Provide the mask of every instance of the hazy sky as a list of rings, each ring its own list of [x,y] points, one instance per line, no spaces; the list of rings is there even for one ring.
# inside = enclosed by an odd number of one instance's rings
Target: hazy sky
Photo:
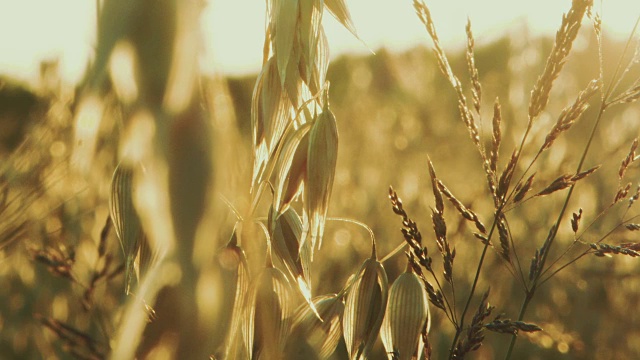
[[[40,59],[60,57],[64,77],[72,81],[82,73],[95,40],[95,0],[0,0],[0,74],[12,74],[25,80],[36,76]],[[570,7],[571,0],[431,0],[426,2],[432,11],[440,37],[447,46],[464,45],[464,26],[468,15],[471,19],[478,44],[491,40],[510,28],[515,28],[527,23],[534,33],[553,34],[560,23],[562,14]],[[205,36],[205,55],[202,62],[204,71],[219,70],[235,74],[259,71],[264,31],[265,0],[211,0],[201,20]],[[383,47],[400,50],[420,43],[430,45],[426,33],[414,13],[411,0],[346,0],[360,37],[374,50]],[[605,0],[602,6],[603,22],[607,31],[621,35],[629,32],[640,13],[640,0]],[[331,17],[326,16],[324,23],[333,57],[346,51],[364,53],[369,50],[345,30]],[[596,9],[601,2],[596,0]]]

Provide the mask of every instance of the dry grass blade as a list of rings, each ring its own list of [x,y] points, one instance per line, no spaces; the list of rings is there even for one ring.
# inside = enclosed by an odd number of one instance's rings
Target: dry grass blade
[[[381,335],[385,349],[388,354],[394,354],[394,359],[401,360],[411,360],[418,351],[421,335],[426,323],[430,323],[429,311],[426,293],[423,282],[408,268],[406,272],[399,276],[390,288],[388,301],[384,319],[382,324]]]
[[[337,159],[338,145],[338,136],[336,120],[328,105],[328,99],[325,95],[325,103],[322,113],[317,116],[311,128],[309,138],[309,146],[307,158],[307,180],[305,192],[305,221],[305,231],[301,245],[311,237],[312,248],[316,249],[316,243],[320,248],[324,230],[325,221],[334,180]]]
[[[560,73],[572,48],[573,43],[576,38],[581,25],[581,22],[588,8],[592,6],[593,0],[573,0],[571,8],[567,14],[563,15],[562,23],[560,28],[556,34],[555,42],[550,54],[547,59],[544,71],[537,81],[532,92],[530,101],[528,114],[530,123],[542,112],[548,103],[550,91],[555,80]]]
[[[293,360],[298,359],[327,359],[333,354],[340,340],[342,333],[342,319],[344,312],[344,308],[343,293],[340,294],[319,296],[313,299],[313,303],[319,314],[322,321],[311,310],[309,306],[303,305],[296,310],[294,317],[291,335],[288,339],[284,358]]]
[[[272,267],[267,267],[252,281],[245,299],[242,330],[246,352],[250,359],[277,359],[282,355],[290,329],[294,307],[291,286],[286,277],[280,270]]]
[[[359,271],[347,296],[343,324],[343,333],[349,355],[349,359],[354,360],[366,359],[376,340],[382,323],[387,302],[388,288],[388,282],[386,273],[381,263],[376,260],[374,247],[374,255],[365,261]]]
[[[121,162],[116,168],[114,172],[111,184],[110,214],[125,257],[126,273],[126,282],[125,286],[127,295],[131,291],[135,278],[135,271],[134,262],[136,258],[139,247],[144,235],[140,220],[134,207],[133,200],[134,192],[132,183],[134,171],[134,168]]]
[[[559,118],[546,137],[544,142],[539,152],[541,152],[551,147],[558,136],[562,133],[570,129],[573,124],[579,119],[589,106],[588,102],[593,95],[599,90],[599,82],[596,80],[592,80],[585,89],[581,91],[572,105],[563,109]]]

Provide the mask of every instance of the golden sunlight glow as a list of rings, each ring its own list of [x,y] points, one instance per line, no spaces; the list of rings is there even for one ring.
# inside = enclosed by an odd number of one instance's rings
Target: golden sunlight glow
[[[111,56],[109,65],[110,69],[110,73],[114,88],[119,99],[125,104],[131,104],[138,98],[138,89],[136,81],[137,77],[136,69],[137,65],[137,61],[134,47],[128,42],[119,42],[116,46]]]
[[[76,123],[75,130],[74,152],[73,153],[72,162],[76,168],[82,172],[87,171],[90,167],[95,147],[98,132],[103,112],[103,103],[101,99],[96,96],[88,95],[81,101],[75,122]]]
[[[0,2],[0,72],[32,81],[37,76],[40,60],[60,58],[64,79],[76,82],[82,75],[94,46],[96,9],[96,1],[76,0],[55,1],[43,0],[11,1]],[[463,46],[465,39],[464,27],[468,16],[472,20],[473,30],[479,43],[502,35],[506,32],[528,26],[532,33],[552,36],[560,22],[562,13],[570,7],[570,0],[511,1],[507,0],[457,0],[453,1],[427,1],[434,15],[438,32],[443,43],[459,47]],[[262,61],[261,47],[263,43],[265,2],[252,0],[209,0],[202,18],[204,56],[201,60],[201,66],[208,74],[216,70],[233,74],[257,73]],[[429,45],[424,29],[415,16],[411,0],[394,1],[347,0],[359,37],[372,49],[402,50],[419,44]],[[630,31],[640,11],[640,1],[604,1],[601,11],[606,34],[624,36]],[[368,49],[332,18],[324,23],[333,56],[347,52],[368,53]],[[598,2],[595,10],[600,11]]]

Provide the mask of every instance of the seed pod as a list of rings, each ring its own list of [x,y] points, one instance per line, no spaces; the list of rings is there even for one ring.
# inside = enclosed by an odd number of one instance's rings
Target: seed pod
[[[133,188],[132,183],[134,170],[132,166],[121,163],[116,168],[114,172],[111,184],[110,214],[125,257],[125,290],[128,295],[136,277],[134,263],[141,242],[144,237],[144,233],[142,229],[141,223],[133,204]]]
[[[334,179],[337,159],[338,139],[336,120],[328,106],[328,96],[325,96],[325,105],[321,114],[317,116],[310,131],[308,156],[307,161],[307,182],[305,192],[305,213],[307,221],[305,225],[306,232],[303,236],[303,244],[309,234],[311,236],[312,246],[315,250],[317,244],[320,249],[324,229],[324,225]]]
[[[290,328],[294,307],[291,286],[286,277],[281,271],[273,267],[267,267],[262,272],[252,283],[245,299],[244,313],[242,326],[245,348],[249,359],[277,359],[282,356]]]
[[[391,287],[387,306],[382,326],[381,335],[384,346],[388,354],[395,354],[394,360],[411,360],[419,347],[422,331],[426,323],[430,323],[428,303],[426,293],[423,282],[409,268],[408,271],[399,276]]]
[[[306,303],[298,307],[294,316],[292,331],[287,343],[285,359],[326,359],[333,354],[338,344],[342,331],[341,325],[344,309],[343,294],[334,294],[315,297],[313,303],[322,321],[318,317]]]
[[[366,359],[378,336],[387,302],[388,288],[388,282],[385,270],[381,263],[375,257],[375,245],[372,257],[365,261],[355,278],[347,297],[343,322],[344,337],[349,355],[349,359],[354,360]]]

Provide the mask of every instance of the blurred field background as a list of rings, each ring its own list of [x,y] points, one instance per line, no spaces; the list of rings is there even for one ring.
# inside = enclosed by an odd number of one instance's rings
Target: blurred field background
[[[56,62],[43,63],[38,85],[25,85],[5,74],[0,79],[0,152],[2,156],[2,204],[0,223],[6,245],[0,249],[0,359],[52,359],[95,358],[79,349],[94,348],[96,354],[108,355],[115,322],[125,302],[122,252],[113,231],[100,239],[108,212],[109,183],[115,164],[123,114],[111,89],[105,89],[105,120],[100,125],[95,157],[88,173],[79,173],[70,166],[74,123],[78,108],[76,86],[60,79]],[[369,225],[377,236],[379,253],[385,255],[401,243],[400,221],[393,213],[387,197],[389,184],[394,186],[414,220],[418,222],[430,251],[436,252],[430,217],[433,202],[426,161],[429,155],[441,179],[467,205],[489,222],[493,205],[487,195],[483,170],[458,114],[455,94],[439,71],[432,51],[422,46],[399,53],[379,48],[373,56],[341,56],[330,63],[328,77],[331,84],[331,105],[338,122],[340,138],[339,157],[329,216],[355,219]],[[640,268],[637,259],[627,257],[599,258],[591,256],[566,269],[543,286],[525,320],[539,325],[545,330],[531,335],[521,334],[513,358],[517,359],[640,359]],[[542,70],[553,39],[533,36],[524,29],[476,46],[476,62],[483,87],[483,134],[489,135],[492,104],[496,96],[501,99],[503,119],[503,152],[499,168],[503,168],[525,125],[530,90]],[[633,139],[640,135],[640,107],[636,104],[609,109],[587,161],[589,167],[602,163],[602,168],[580,185],[568,211],[584,210],[585,222],[596,217],[615,195],[618,183],[617,170]],[[224,196],[239,207],[245,205],[251,168],[250,103],[256,76],[204,79],[215,91],[211,100],[221,105],[232,128],[228,155],[232,159],[229,171],[238,182]],[[368,232],[351,224],[329,220],[322,249],[313,262],[313,294],[336,293],[370,253]],[[532,137],[540,143],[560,112],[591,79],[598,77],[598,53],[592,31],[582,31],[564,72],[556,82],[547,112],[542,115]],[[551,195],[512,214],[511,230],[525,265],[546,236],[561,204],[561,196]],[[542,185],[573,169],[595,117],[595,106],[539,162],[537,178]],[[524,293],[495,253],[491,253],[483,270],[479,288],[492,284],[490,301],[499,313],[515,318]],[[454,274],[461,289],[469,289],[482,246],[467,230],[468,225],[448,211],[449,239],[458,251]],[[454,330],[440,311],[433,307],[430,339],[436,359],[445,359]],[[488,333],[484,345],[469,357],[488,360],[501,357],[510,339],[505,335]],[[604,38],[605,80],[615,66],[625,44],[618,39]],[[624,207],[617,208],[589,229],[594,241],[614,227],[622,217]],[[451,65],[463,82],[468,82],[463,50],[450,52]],[[404,269],[405,257],[399,254],[384,263],[390,282]],[[263,265],[264,240],[246,247],[248,257]],[[618,231],[611,235],[611,243],[638,242],[638,233]],[[220,230],[220,239],[228,239],[234,226],[231,212]],[[569,244],[573,239],[568,220],[560,233],[558,244]],[[635,189],[640,173],[636,164],[626,175]],[[334,353],[334,359],[347,358],[343,342]],[[378,339],[374,359],[387,358]],[[103,271],[109,275],[94,283],[94,275]]]

